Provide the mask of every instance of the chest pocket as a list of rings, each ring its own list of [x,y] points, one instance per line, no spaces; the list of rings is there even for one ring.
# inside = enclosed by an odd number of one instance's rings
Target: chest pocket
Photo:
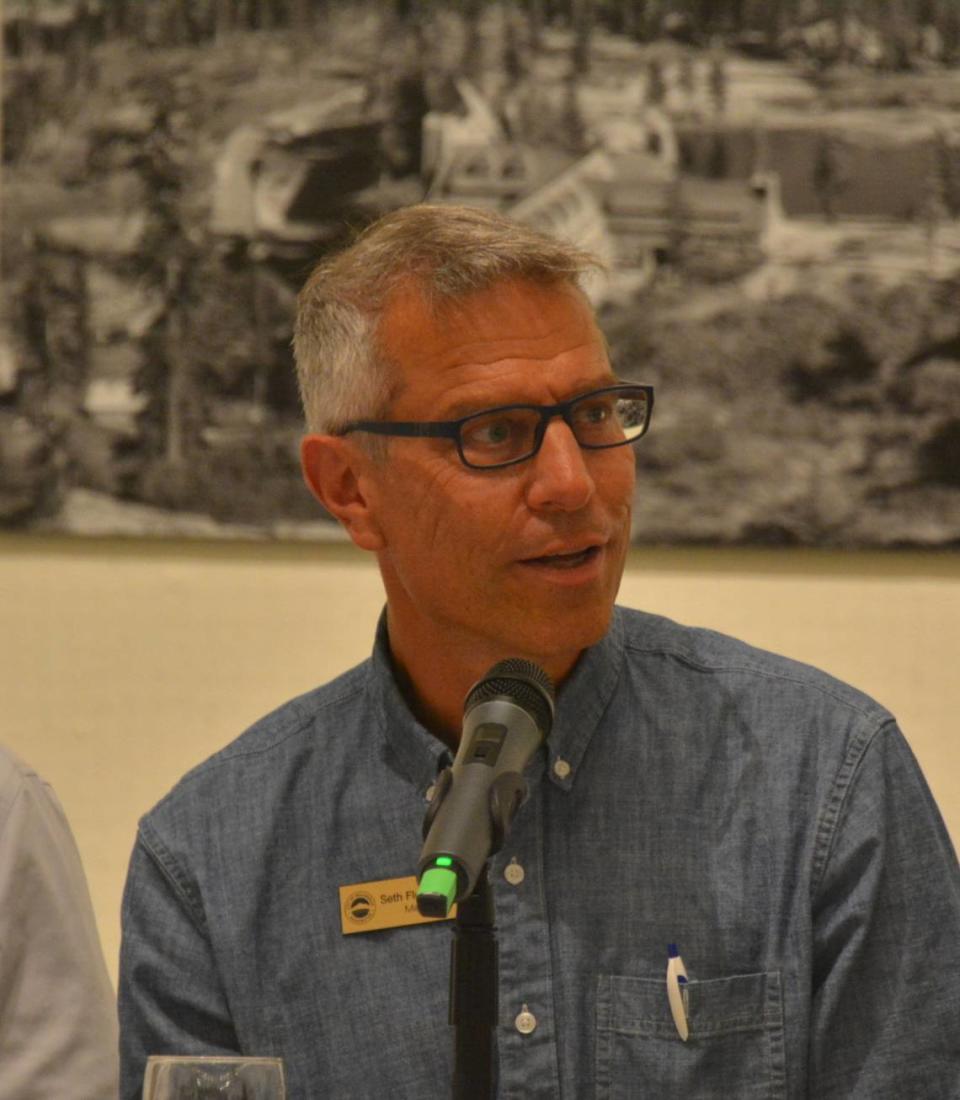
[[[734,976],[688,983],[689,1040],[680,1040],[668,1007],[665,978],[647,979],[613,975],[600,975],[597,1008],[597,1100],[768,1100],[783,1100],[786,1096],[786,1084],[781,984],[779,971]]]

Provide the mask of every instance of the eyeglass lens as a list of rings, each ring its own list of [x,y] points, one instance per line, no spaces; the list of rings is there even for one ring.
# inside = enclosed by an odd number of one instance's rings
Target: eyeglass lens
[[[536,408],[509,407],[478,414],[462,423],[460,431],[461,446],[464,458],[471,465],[482,467],[509,463],[532,455],[537,450],[537,437],[542,418]],[[627,443],[643,434],[648,418],[647,398],[642,394],[628,396],[614,392],[588,394],[571,404],[566,419],[580,445],[586,448],[603,448]]]

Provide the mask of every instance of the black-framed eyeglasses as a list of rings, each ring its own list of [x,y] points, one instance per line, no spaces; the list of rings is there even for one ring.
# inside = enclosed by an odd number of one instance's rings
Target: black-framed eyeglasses
[[[563,419],[582,448],[593,450],[607,449],[637,442],[648,430],[654,399],[653,386],[622,383],[592,391],[553,405],[513,404],[488,409],[451,421],[357,421],[346,424],[337,435],[360,431],[386,436],[448,438],[455,442],[463,464],[472,469],[494,469],[508,466],[530,459],[540,450],[549,422],[557,416]]]

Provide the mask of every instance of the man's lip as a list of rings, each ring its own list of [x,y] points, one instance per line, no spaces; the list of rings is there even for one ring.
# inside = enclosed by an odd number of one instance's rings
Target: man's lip
[[[586,541],[579,541],[573,544],[556,544],[549,546],[539,553],[523,557],[520,562],[536,562],[559,557],[572,557],[589,551],[602,549],[606,541],[602,539],[593,539]]]

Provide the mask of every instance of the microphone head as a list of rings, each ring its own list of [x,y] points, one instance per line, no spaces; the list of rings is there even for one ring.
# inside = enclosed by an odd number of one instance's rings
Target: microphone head
[[[555,690],[550,678],[544,670],[534,663],[520,658],[509,658],[494,665],[483,678],[473,685],[466,697],[464,707],[465,716],[476,705],[497,697],[506,698],[528,712],[534,720],[545,738],[549,735],[553,723]]]

